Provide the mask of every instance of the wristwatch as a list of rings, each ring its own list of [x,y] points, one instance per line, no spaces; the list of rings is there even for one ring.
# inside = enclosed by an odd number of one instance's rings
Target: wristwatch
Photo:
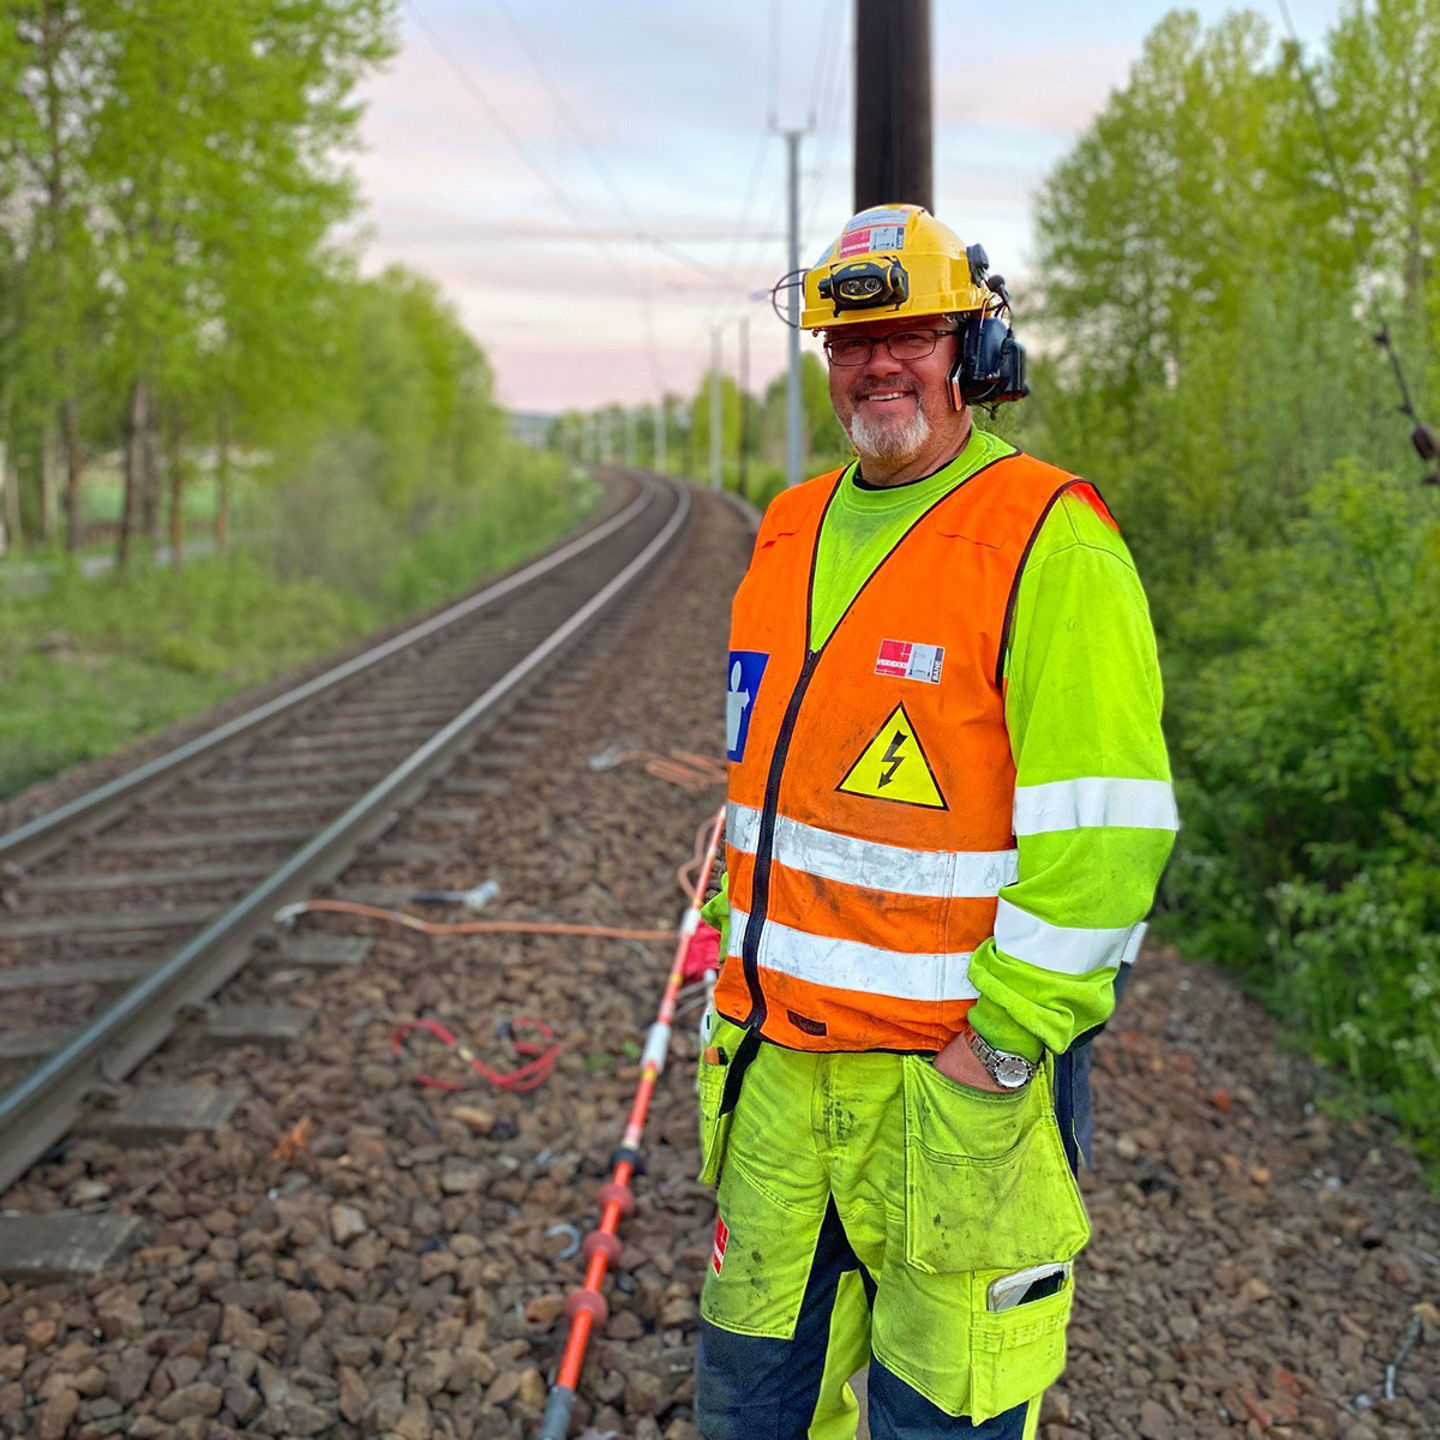
[[[1007,1090],[1017,1090],[1027,1086],[1037,1072],[1037,1065],[1023,1056],[999,1050],[992,1046],[972,1027],[967,1027],[969,1043],[972,1051],[999,1086]]]

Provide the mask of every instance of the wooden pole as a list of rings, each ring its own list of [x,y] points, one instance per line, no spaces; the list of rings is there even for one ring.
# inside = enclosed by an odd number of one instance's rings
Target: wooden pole
[[[933,212],[932,63],[929,0],[856,0],[854,198],[856,211],[883,204],[901,202],[918,204]]]

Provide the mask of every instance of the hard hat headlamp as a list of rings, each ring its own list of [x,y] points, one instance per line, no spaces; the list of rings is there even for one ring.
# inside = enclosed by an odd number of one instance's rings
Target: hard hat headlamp
[[[845,310],[868,309],[902,305],[909,297],[909,277],[903,265],[895,258],[884,262],[868,260],[858,261],[834,268],[830,274],[819,278],[818,295],[833,305],[836,317]]]

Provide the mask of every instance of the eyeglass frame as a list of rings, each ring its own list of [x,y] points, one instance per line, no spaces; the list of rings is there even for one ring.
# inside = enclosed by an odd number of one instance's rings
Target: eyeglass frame
[[[900,363],[928,358],[938,347],[940,340],[946,336],[960,334],[960,326],[939,330],[924,328],[898,331],[886,336],[840,336],[835,338],[844,341],[867,340],[869,347],[862,358],[849,361],[837,360],[830,349],[834,341],[828,335],[822,343],[828,362],[841,368],[857,368],[869,363],[875,354],[877,346],[883,345],[890,358]],[[903,335],[919,335],[929,334],[934,338],[930,349],[918,355],[903,357],[896,356],[891,346],[891,341]]]

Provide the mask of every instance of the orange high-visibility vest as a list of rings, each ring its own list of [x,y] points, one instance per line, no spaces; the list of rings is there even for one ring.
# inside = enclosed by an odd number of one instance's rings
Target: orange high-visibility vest
[[[780,1044],[803,1050],[937,1051],[956,1035],[977,992],[967,978],[969,955],[993,931],[999,889],[1017,879],[1012,824],[1016,772],[1004,719],[1003,654],[1023,560],[1052,505],[1072,487],[1108,516],[1091,486],[1018,452],[990,463],[936,502],[911,528],[866,582],[820,649],[808,648],[810,595],[820,528],[843,471],[821,476],[777,497],[765,517],[733,608],[727,696],[729,945],[714,997],[720,1013]]]

